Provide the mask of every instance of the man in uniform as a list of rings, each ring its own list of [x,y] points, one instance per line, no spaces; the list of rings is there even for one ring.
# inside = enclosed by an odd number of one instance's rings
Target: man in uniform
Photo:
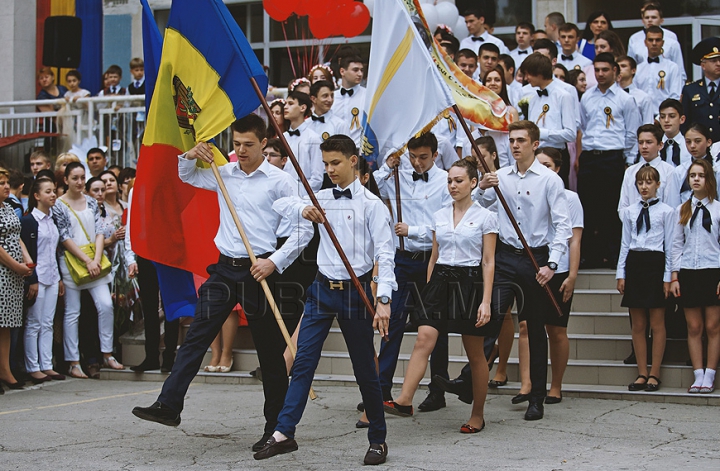
[[[692,55],[693,64],[700,65],[703,71],[703,77],[699,80],[684,86],[681,99],[686,117],[686,121],[681,128],[683,135],[691,123],[701,123],[710,129],[712,141],[717,143],[720,139],[720,81],[720,37],[711,37],[700,42],[693,48]]]

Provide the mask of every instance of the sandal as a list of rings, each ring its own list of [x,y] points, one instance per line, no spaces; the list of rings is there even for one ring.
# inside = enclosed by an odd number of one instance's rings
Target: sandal
[[[203,370],[206,372],[217,372],[218,370],[218,366],[208,365],[203,368]]]
[[[714,390],[714,386],[702,386],[701,388],[700,386],[699,393],[702,394],[708,394],[713,392]]]
[[[653,375],[649,375],[648,377],[648,381],[646,384],[646,389],[644,389],[648,392],[654,392],[659,390],[661,382],[661,380],[657,377]],[[657,382],[655,383],[649,383],[649,379],[653,379]]]
[[[88,377],[83,371],[79,364],[69,365],[68,375],[73,378],[82,379],[88,379]],[[76,370],[79,372],[75,373],[75,371]]]
[[[688,388],[687,392],[691,394],[696,394],[701,392],[702,386],[700,385],[693,385]]]
[[[479,429],[469,424],[466,424],[462,425],[460,431],[465,434],[472,434],[477,433],[481,431],[485,428],[485,422],[484,419],[482,425]]]
[[[638,375],[634,382],[629,385],[628,386],[628,390],[631,391],[640,391],[645,390],[647,389],[647,385],[648,377],[643,375]],[[640,379],[644,379],[646,381],[643,383],[639,383],[636,381]]]
[[[121,364],[112,356],[109,357],[105,358],[103,362],[103,368],[107,368],[115,370],[123,370],[126,368]]]
[[[498,381],[494,379],[490,380],[488,384],[489,387],[494,388],[507,385],[508,380],[506,376],[506,379],[502,381]]]

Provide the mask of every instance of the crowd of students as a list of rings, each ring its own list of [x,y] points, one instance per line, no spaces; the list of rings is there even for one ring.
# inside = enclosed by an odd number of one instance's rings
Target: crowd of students
[[[720,38],[707,38],[693,48],[693,61],[703,69],[702,79],[684,86],[683,60],[670,32],[663,28],[660,6],[647,2],[640,11],[646,27],[623,45],[605,12],[592,14],[584,35],[557,12],[547,16],[543,33],[526,23],[516,26],[517,49],[510,51],[487,30],[481,10],[464,13],[470,36],[460,43],[446,27],[435,32],[438,43],[463,71],[500,95],[513,119],[507,133],[473,127],[470,138],[458,133],[457,116],[447,111],[431,131],[409,139],[406,151],[369,163],[362,158],[363,60],[351,45],[338,50],[338,80],[330,67],[319,65],[290,84],[287,97],[270,102],[269,124],[252,114],[232,124],[234,153],[220,171],[231,194],[246,194],[233,208],[251,228],[247,238],[259,261],[252,265],[229,212],[222,211],[216,244],[221,254],[199,291],[198,311],[175,361],[165,365],[172,372],[155,404],[132,410],[139,418],[173,426],[179,425],[186,390],[237,302],[242,305],[257,348],[265,396],[265,426],[260,440],[252,446],[257,460],[296,450],[295,429],[302,415],[324,340],[335,318],[343,332],[362,396],[358,428],[369,428],[365,464],[382,464],[388,454],[384,413],[412,417],[414,395],[429,363],[432,377],[429,394],[418,408],[427,412],[445,407],[444,391],[473,406],[460,432],[471,434],[484,430],[484,405],[488,388],[507,384],[506,366],[515,331],[510,309],[517,301],[521,388],[512,403],[528,402],[525,420],[543,419],[544,405],[562,402],[562,380],[569,356],[567,326],[579,268],[614,268],[623,305],[629,309],[638,376],[627,388],[632,391],[658,391],[665,344],[665,310],[679,308],[687,321],[689,354],[695,376],[688,393],[712,393],[720,350],[720,226],[714,136],[720,132],[718,117],[705,111],[719,105]],[[65,355],[72,376],[82,377],[75,330],[81,288],[69,282],[62,258],[57,269],[52,244],[78,255],[91,273],[99,273],[99,252],[92,260],[75,249],[93,239],[99,249],[128,236],[123,228],[107,233],[96,197],[105,189],[105,212],[120,211],[118,177],[86,180],[83,165],[69,163],[57,187],[68,187],[56,205],[50,180],[37,173],[31,192],[32,212],[23,218],[38,232],[33,244],[3,247],[1,275],[17,285],[23,277],[38,284],[25,295],[65,293]],[[298,349],[294,361],[270,312],[259,282],[297,284],[304,307],[297,312],[283,312]],[[87,287],[98,311],[99,357],[108,368],[123,368],[114,357],[108,320],[108,279],[100,278]],[[220,206],[225,204],[212,174],[196,166],[194,160],[212,161],[211,146],[202,142],[178,158],[179,178],[190,185],[218,192]],[[419,330],[399,397],[393,398],[392,384],[407,323]],[[458,379],[448,378],[448,332],[460,333],[469,362]],[[57,375],[41,346],[39,353],[28,354],[28,370],[37,381]],[[42,337],[47,318],[33,314],[24,338]],[[154,342],[138,372],[157,367],[158,347]],[[286,140],[309,184],[304,187],[282,141]],[[214,350],[214,359],[229,371],[232,360]],[[372,342],[374,328],[386,339],[376,353]],[[356,291],[346,267],[353,269],[364,290]],[[367,315],[363,296],[374,304],[375,316]],[[137,269],[130,254],[126,260],[130,277]],[[314,193],[323,211],[309,203],[308,191]],[[654,339],[648,366],[647,329]],[[88,157],[90,172],[105,165]],[[8,323],[2,316],[3,354]],[[499,366],[492,380],[488,374],[499,356]],[[17,232],[15,223],[5,221],[8,233]],[[547,392],[548,357],[553,379]],[[346,252],[345,262],[335,254],[339,246]]]

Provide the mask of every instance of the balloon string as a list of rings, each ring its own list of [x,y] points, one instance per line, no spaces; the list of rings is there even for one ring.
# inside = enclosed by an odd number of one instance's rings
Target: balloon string
[[[289,43],[285,26],[286,21],[280,23],[281,25],[286,44],[286,46],[288,54],[291,67],[293,72],[293,76],[297,75],[296,74],[295,69],[293,62],[292,53],[289,46]]]

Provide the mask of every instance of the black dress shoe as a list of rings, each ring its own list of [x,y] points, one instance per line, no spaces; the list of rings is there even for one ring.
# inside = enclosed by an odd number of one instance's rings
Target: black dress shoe
[[[261,450],[260,450],[253,455],[255,460],[261,460],[269,458],[279,454],[283,454],[296,451],[298,448],[297,442],[293,439],[289,439],[279,442],[278,442],[271,436]]]
[[[378,465],[386,462],[388,452],[388,448],[386,443],[381,444],[371,444],[365,456],[364,461],[364,465]]]
[[[369,422],[365,422],[361,420],[358,420],[355,425],[357,429],[358,428],[369,428],[370,425]]]
[[[472,391],[472,385],[461,379],[449,380],[436,374],[432,379],[433,384],[434,384],[441,389],[446,392],[458,395],[458,399],[467,404],[471,404],[473,400]]]
[[[134,366],[130,367],[131,370],[135,372],[143,372],[147,371],[160,369],[160,364],[156,362],[154,363],[149,362],[145,360],[141,364]]]
[[[15,383],[10,383],[4,380],[0,380],[0,382],[12,390],[19,390],[24,389],[24,382],[19,381],[13,382]]]
[[[530,421],[539,420],[543,418],[544,414],[544,407],[542,402],[536,401],[531,401],[525,414],[524,419]]]
[[[144,420],[155,422],[169,426],[178,426],[181,422],[180,414],[157,401],[149,407],[136,407],[131,411],[135,416]]]
[[[528,401],[530,397],[530,394],[524,394],[520,393],[515,396],[511,399],[512,404],[519,404]]]
[[[424,412],[435,411],[440,409],[446,407],[446,403],[444,395],[440,393],[436,392],[429,392],[425,399],[418,407],[419,410]]]
[[[544,402],[546,404],[556,404],[561,402],[562,400],[562,395],[561,393],[560,397],[552,396],[547,396]]]
[[[272,433],[266,433],[268,432],[264,433],[261,439],[252,446],[252,450],[253,452],[257,452],[261,450],[272,436]]]
[[[393,401],[384,401],[383,403],[384,411],[389,414],[394,415],[401,417],[408,417],[412,416],[414,412],[412,405],[401,405]]]
[[[365,409],[364,404],[363,402],[359,402],[357,406],[357,410],[360,412],[364,412]]]
[[[30,381],[35,385],[37,385],[51,380],[50,376],[47,375],[41,378],[36,378],[32,376],[30,376]]]
[[[636,356],[634,350],[633,350],[628,357],[626,357],[623,361],[624,364],[637,364]]]

